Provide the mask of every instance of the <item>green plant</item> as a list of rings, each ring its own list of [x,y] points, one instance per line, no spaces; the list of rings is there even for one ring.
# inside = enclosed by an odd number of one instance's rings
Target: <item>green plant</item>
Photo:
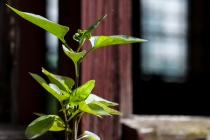
[[[76,77],[74,81],[72,78],[57,75],[53,74],[42,68],[42,72],[49,78],[50,83],[47,83],[43,78],[36,74],[30,73],[31,76],[44,88],[58,100],[61,106],[61,110],[64,116],[64,121],[60,116],[56,115],[47,115],[39,113],[34,113],[39,117],[29,124],[26,129],[25,134],[28,139],[33,139],[38,137],[42,135],[48,131],[65,131],[65,140],[69,140],[71,133],[71,140],[80,140],[86,138],[92,140],[101,140],[98,136],[92,132],[86,131],[78,137],[77,134],[78,125],[83,113],[88,113],[94,115],[98,117],[109,115],[122,115],[122,113],[109,107],[118,105],[118,104],[107,100],[100,97],[94,94],[91,94],[92,89],[94,88],[95,80],[90,80],[83,84],[84,85],[79,85],[79,66],[83,61],[87,55],[91,53],[94,50],[106,46],[112,45],[133,43],[146,41],[145,40],[129,36],[122,35],[104,36],[91,36],[91,33],[98,25],[107,15],[105,15],[99,19],[94,23],[86,30],[82,30],[78,29],[78,32],[74,34],[73,39],[78,42],[78,47],[76,51],[72,49],[64,39],[65,34],[69,31],[68,27],[60,25],[49,20],[41,16],[30,13],[22,12],[8,5],[7,6],[20,16],[25,19],[40,27],[56,36],[64,44],[62,45],[64,53],[74,62]],[[92,48],[86,51],[86,50],[81,51],[81,48],[86,40],[88,40],[91,42]],[[71,129],[69,124],[71,120],[73,123],[73,128]]]

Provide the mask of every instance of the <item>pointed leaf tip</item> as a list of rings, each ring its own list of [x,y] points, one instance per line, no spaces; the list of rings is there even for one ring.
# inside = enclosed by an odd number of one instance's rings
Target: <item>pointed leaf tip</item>
[[[137,43],[148,41],[146,40],[130,36],[120,35],[114,35],[112,36],[93,36],[89,39],[91,43],[92,47],[92,49],[101,48],[99,47],[114,45],[126,44]]]
[[[39,15],[33,14],[34,13],[23,12],[16,9],[12,7],[7,4],[6,4],[10,9],[23,18],[34,24],[47,31],[51,33],[57,37],[64,43],[65,43],[64,37],[69,30],[69,27],[58,24],[47,19],[46,18]]]

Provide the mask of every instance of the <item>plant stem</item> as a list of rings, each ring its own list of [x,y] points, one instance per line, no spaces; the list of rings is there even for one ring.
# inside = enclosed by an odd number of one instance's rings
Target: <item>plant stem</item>
[[[69,51],[73,52],[73,51],[69,45],[64,41],[63,40],[64,45],[69,49]]]
[[[68,119],[66,113],[66,108],[64,107],[62,102],[61,101],[61,105],[63,109],[63,111],[65,122],[65,140],[69,140],[68,133]]]
[[[83,45],[85,41],[84,37],[80,43],[79,44],[79,48],[78,46],[77,52],[79,52],[79,51]]]
[[[77,140],[77,136],[78,126],[77,115],[75,115],[73,119],[73,131],[71,140]],[[75,72],[76,76],[75,83],[75,90],[78,86],[79,80],[79,62],[78,62],[76,63],[75,64]],[[74,108],[74,112],[76,112],[78,108],[76,105]]]
[[[73,120],[73,129],[72,140],[77,140],[77,128],[78,130],[77,125],[77,117],[74,117]]]
[[[76,76],[75,79],[76,77],[75,82],[75,90],[78,86],[79,82],[79,64],[78,61],[75,65],[75,72]]]
[[[91,48],[83,57],[84,58],[80,59],[79,63],[81,63],[88,54],[94,50],[95,50],[95,48]]]
[[[68,122],[65,118],[65,140],[69,140],[68,137]],[[66,115],[65,114],[65,116],[66,116]]]

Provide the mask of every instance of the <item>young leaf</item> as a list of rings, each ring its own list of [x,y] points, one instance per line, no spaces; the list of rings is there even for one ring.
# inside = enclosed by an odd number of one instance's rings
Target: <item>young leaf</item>
[[[107,15],[108,14],[105,15],[96,21],[86,30],[81,30],[79,29],[77,30],[78,32],[74,34],[73,39],[76,40],[76,41],[82,43],[80,42],[84,39],[90,39],[91,37],[91,33],[98,25]]]
[[[76,64],[86,53],[86,51],[85,50],[81,52],[78,53],[70,51],[64,46],[66,45],[62,45],[63,47],[63,49],[66,55],[71,59],[72,59],[72,61]]]
[[[55,115],[51,115],[49,116],[54,116],[55,118],[54,122],[52,126],[49,130],[50,131],[60,131],[65,130],[65,123],[64,122],[59,116]]]
[[[64,96],[69,97],[71,95],[65,91],[61,90],[60,91]]]
[[[43,78],[36,74],[30,73],[29,73],[38,83],[43,84],[43,83],[47,84],[45,80]]]
[[[59,93],[61,92],[58,92],[48,85],[46,84],[41,84],[44,88],[56,98],[61,102],[61,101],[69,99],[68,98],[68,96],[66,96]]]
[[[89,131],[85,131],[82,135],[78,140],[80,140],[86,138],[89,140],[100,140],[100,138],[95,134]]]
[[[49,85],[51,89],[52,89],[58,93],[58,94],[62,95],[62,93],[58,87],[54,84],[50,83]]]
[[[88,33],[92,32],[98,25],[107,15],[108,14],[105,15],[93,23],[87,30]]]
[[[48,116],[56,118],[54,120],[54,122],[52,126],[49,130],[50,131],[60,131],[65,130],[65,123],[64,122],[59,116],[55,115],[47,115],[40,113],[33,113],[39,116]]]
[[[88,113],[96,116],[101,117],[100,114],[101,113],[96,112],[89,107],[84,101],[81,101],[79,104],[79,109],[80,111]]]
[[[102,116],[111,116],[111,114],[110,114],[104,109],[100,106],[96,104],[92,103],[88,104],[87,104],[89,108],[93,110],[95,112],[99,113],[101,117]]]
[[[90,94],[86,100],[84,101],[88,104],[95,100],[96,101],[97,101],[107,106],[114,106],[118,105],[118,104],[107,100],[100,97],[94,94]]]
[[[42,67],[42,71],[48,78],[52,83],[58,86],[58,88],[69,93],[70,91],[71,93],[71,90],[74,84],[74,80],[68,77],[61,76],[53,74],[49,72],[43,68]]]
[[[57,90],[54,90],[55,88],[54,89],[50,87],[50,86],[46,84],[45,80],[43,78],[36,74],[30,73],[31,76],[43,87],[50,93],[60,101],[67,100],[68,98],[68,96],[65,96],[55,91]]]
[[[72,92],[70,96],[70,103],[69,101],[70,105],[71,105],[73,106],[78,104],[79,102],[84,101],[86,101],[84,100],[88,97],[95,85],[95,80],[90,80],[88,81],[84,84],[72,91]]]
[[[65,43],[64,37],[69,30],[70,29],[66,26],[60,25],[49,20],[39,15],[37,15],[30,13],[20,11],[8,5],[7,5],[8,7],[20,16],[25,19],[42,28],[58,37],[61,41]]]
[[[114,109],[110,108],[105,105],[101,103],[96,101],[92,101],[89,105],[88,103],[88,107],[90,104],[94,104],[99,106],[104,109],[107,113],[117,115],[122,115],[122,113]]]
[[[38,118],[31,123],[30,123],[26,129],[25,134],[28,139],[33,139],[38,137],[42,135],[48,131],[52,126],[54,122],[54,119],[56,118],[49,116],[42,116]]]
[[[100,47],[112,45],[127,44],[141,42],[147,41],[139,38],[136,38],[131,36],[119,35],[114,35],[112,36],[93,36],[89,39],[92,45],[92,49],[95,49]]]

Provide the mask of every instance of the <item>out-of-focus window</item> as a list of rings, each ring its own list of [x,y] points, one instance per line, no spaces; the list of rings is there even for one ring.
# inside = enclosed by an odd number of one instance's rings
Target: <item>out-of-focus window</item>
[[[168,82],[184,82],[187,75],[187,51],[188,47],[187,40],[187,32],[188,26],[187,28],[188,5],[187,0],[141,0],[141,23],[140,21],[142,32],[142,38],[149,40],[145,43],[142,43],[141,52],[140,57],[141,55],[141,65],[142,75],[158,75],[162,77],[163,81]]]
[[[47,66],[50,70],[55,72],[57,67],[58,55],[58,41],[57,37],[52,34],[48,32],[46,32],[46,42],[47,52],[46,56]],[[46,18],[54,22],[58,23],[58,0],[46,0]]]
[[[48,70],[52,73],[56,74],[57,72],[58,53],[58,42],[59,44],[57,37],[52,34],[48,32],[46,32],[46,64],[47,70]],[[58,0],[46,0],[46,18],[54,22],[58,23]],[[46,107],[47,113],[52,113],[56,114],[58,110],[57,105],[57,101],[54,97],[47,93],[46,92],[47,99],[46,103]]]

